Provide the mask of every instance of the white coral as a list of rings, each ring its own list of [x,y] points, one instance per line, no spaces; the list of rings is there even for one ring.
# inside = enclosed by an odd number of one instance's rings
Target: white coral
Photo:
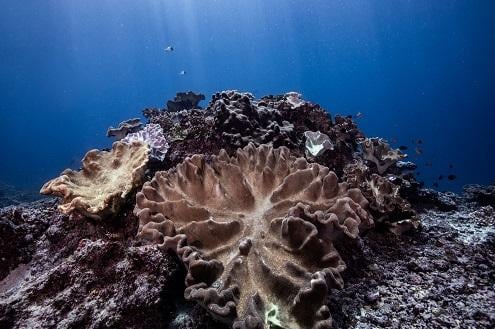
[[[310,153],[314,157],[318,156],[322,154],[327,150],[333,150],[334,146],[329,137],[329,136],[318,131],[316,132],[311,131],[307,131],[303,134],[306,138],[305,147],[306,147],[306,151]]]

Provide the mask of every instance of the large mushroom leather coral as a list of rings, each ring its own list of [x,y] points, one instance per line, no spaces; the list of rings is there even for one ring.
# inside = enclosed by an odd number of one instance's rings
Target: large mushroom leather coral
[[[64,213],[69,214],[76,211],[90,217],[99,218],[116,212],[126,196],[131,190],[142,183],[148,159],[149,147],[139,142],[129,144],[118,141],[114,142],[110,151],[89,150],[82,161],[82,169],[78,171],[67,169],[58,177],[46,182],[41,189],[40,193],[48,195],[54,195],[64,198],[58,208]]]
[[[360,231],[373,225],[372,219],[366,210],[368,203],[358,189],[348,189],[346,184],[337,182],[337,176],[327,168],[315,163],[309,164],[305,159],[292,157],[288,149],[262,145],[258,147],[250,144],[230,158],[224,151],[208,160],[204,155],[196,155],[188,158],[174,169],[157,173],[151,181],[144,184],[142,191],[137,194],[136,214],[139,218],[139,235],[177,253],[187,268],[185,298],[199,302],[215,317],[238,328],[331,328],[331,316],[325,301],[329,288],[343,285],[340,273],[346,268],[333,243],[335,239],[347,237],[355,238]]]

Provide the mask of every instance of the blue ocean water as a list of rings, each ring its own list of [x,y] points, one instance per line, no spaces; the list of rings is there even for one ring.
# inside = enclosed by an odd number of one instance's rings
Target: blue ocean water
[[[419,165],[420,178],[430,186],[439,175],[455,174],[458,178],[453,181],[442,180],[438,189],[459,191],[462,185],[468,183],[491,183],[495,178],[495,1],[406,1],[378,0],[374,1],[204,0],[100,0],[78,1],[54,0],[34,1],[0,0],[0,167],[0,181],[28,189],[38,190],[41,185],[67,167],[77,168],[81,158],[88,149],[107,147],[111,142],[105,135],[107,127],[136,116],[147,106],[161,106],[178,91],[191,90],[209,95],[219,90],[234,89],[253,92],[257,96],[297,90],[307,99],[319,103],[333,114],[363,114],[358,123],[368,136],[382,136],[398,145],[409,146],[410,159]],[[422,141],[420,156],[414,150],[418,139]],[[175,48],[173,52],[163,51],[169,44]]]

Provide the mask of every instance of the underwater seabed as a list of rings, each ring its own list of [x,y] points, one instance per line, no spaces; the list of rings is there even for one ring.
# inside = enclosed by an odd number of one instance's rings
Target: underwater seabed
[[[495,322],[494,257],[495,237],[495,186],[466,186],[463,196],[424,188],[415,178],[416,164],[407,161],[407,155],[381,138],[364,136],[351,116],[332,116],[295,92],[257,99],[247,92],[225,91],[214,94],[206,108],[197,106],[204,96],[192,92],[180,93],[162,109],[150,108],[143,110],[147,123],[135,117],[109,128],[107,135],[114,140],[110,149],[88,151],[79,170],[66,170],[42,186],[41,193],[50,196],[42,200],[0,208],[0,328],[406,328],[491,328]]]

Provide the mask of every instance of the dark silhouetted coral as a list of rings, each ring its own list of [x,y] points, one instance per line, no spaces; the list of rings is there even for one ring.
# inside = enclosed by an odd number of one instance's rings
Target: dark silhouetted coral
[[[142,125],[142,124],[139,118],[135,118],[127,120],[126,120],[120,123],[118,127],[116,128],[110,127],[107,131],[107,137],[115,137],[116,140],[120,140],[124,138],[127,134],[134,133],[140,130]]]
[[[186,92],[181,92],[177,93],[173,100],[167,101],[167,110],[171,112],[175,112],[185,110],[196,109],[200,109],[199,104],[200,101],[205,100],[205,96],[202,94],[197,94],[191,91]]]
[[[185,297],[200,303],[218,319],[227,323],[233,323],[233,328],[250,328],[276,325],[285,328],[331,328],[331,318],[325,300],[329,287],[343,287],[340,273],[346,268],[332,242],[343,237],[356,238],[359,233],[372,226],[373,222],[366,210],[369,204],[358,189],[347,189],[346,184],[338,183],[338,177],[326,167],[292,156],[288,148],[263,145],[256,147],[252,143],[243,149],[239,149],[234,157],[229,157],[225,151],[207,161],[206,156],[196,155],[187,159],[175,169],[157,173],[151,182],[144,184],[142,191],[137,194],[136,211],[140,221],[139,235],[177,253],[187,268]]]
[[[242,147],[251,142],[257,145],[272,143],[275,147],[282,146],[287,146],[293,148],[297,147],[301,138],[293,131],[294,125],[288,121],[284,120],[280,112],[276,109],[261,101],[257,103],[251,93],[240,93],[236,91],[225,91],[214,95],[208,106],[213,112],[215,116],[215,124],[217,131],[221,131],[222,136],[231,145],[237,147]]]

